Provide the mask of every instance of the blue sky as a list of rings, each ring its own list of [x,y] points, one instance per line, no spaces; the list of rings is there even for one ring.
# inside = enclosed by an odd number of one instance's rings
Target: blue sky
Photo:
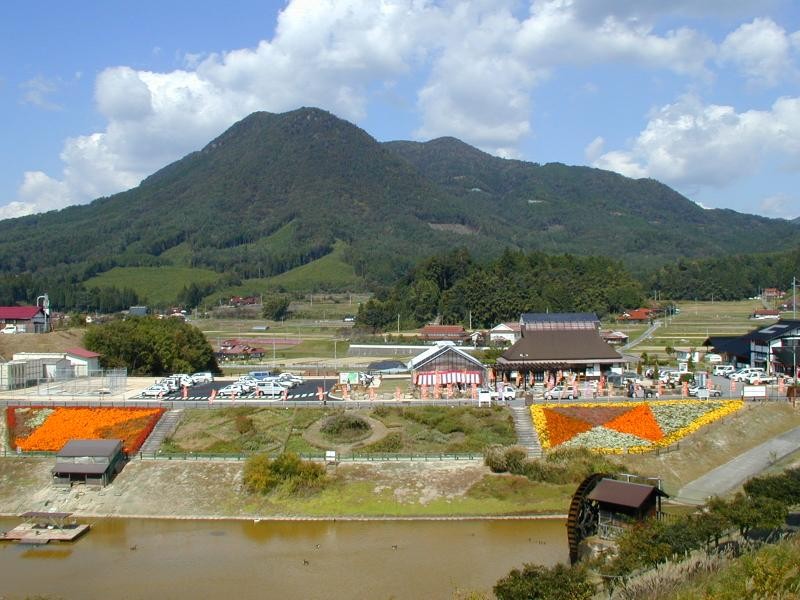
[[[495,155],[541,163],[559,162],[608,168],[632,177],[651,177],[666,183],[703,206],[782,218],[800,217],[800,8],[794,0],[476,0],[469,2],[421,0],[319,0],[210,2],[185,0],[123,2],[84,0],[0,3],[0,102],[3,160],[0,164],[0,219],[81,204],[135,186],[147,175],[198,148],[254,110],[282,112],[305,106],[318,106],[357,124],[379,140],[427,140],[450,134]]]

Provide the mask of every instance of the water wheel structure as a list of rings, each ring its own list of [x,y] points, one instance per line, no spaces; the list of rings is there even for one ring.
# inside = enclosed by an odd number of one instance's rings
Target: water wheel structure
[[[597,503],[589,498],[589,494],[603,478],[609,477],[609,474],[595,473],[583,480],[576,490],[572,498],[566,524],[568,537],[570,561],[573,565],[579,560],[578,552],[580,541],[596,533],[598,524],[598,516],[599,508]]]

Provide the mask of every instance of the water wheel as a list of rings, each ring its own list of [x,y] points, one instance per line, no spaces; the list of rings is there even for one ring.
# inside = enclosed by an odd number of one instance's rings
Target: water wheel
[[[589,499],[588,496],[600,480],[609,475],[597,473],[589,476],[579,485],[572,498],[568,515],[567,526],[570,559],[571,565],[578,561],[578,550],[580,542],[584,539],[596,533],[598,522],[598,508],[597,503]]]

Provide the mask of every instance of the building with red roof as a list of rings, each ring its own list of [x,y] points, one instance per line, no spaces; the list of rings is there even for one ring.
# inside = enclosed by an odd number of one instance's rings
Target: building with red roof
[[[0,309],[0,325],[16,325],[18,333],[43,333],[49,331],[50,327],[49,321],[43,308],[38,306],[2,306]]]

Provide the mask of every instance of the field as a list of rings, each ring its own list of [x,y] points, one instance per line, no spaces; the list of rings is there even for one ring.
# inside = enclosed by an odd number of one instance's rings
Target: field
[[[220,279],[221,274],[210,270],[186,267],[164,267],[117,267],[93,277],[85,282],[86,288],[97,287],[109,287],[114,286],[119,289],[128,288],[135,290],[142,304],[165,307],[175,304],[178,293],[193,282],[199,284],[213,283]]]
[[[756,328],[765,326],[773,321],[756,321],[748,319],[755,308],[763,308],[761,302],[756,300],[746,300],[737,302],[678,302],[680,312],[666,321],[651,337],[632,350],[637,356],[644,352],[650,355],[655,355],[664,360],[669,358],[665,350],[668,346],[675,348],[691,348],[704,349],[703,343],[709,336],[740,335]]]
[[[245,454],[257,452],[277,453],[286,450],[307,454],[319,454],[328,449],[359,453],[432,454],[449,453],[479,453],[489,444],[513,445],[516,438],[510,414],[503,408],[488,409],[435,407],[391,408],[381,407],[371,410],[347,411],[370,421],[372,431],[370,436],[354,444],[334,444],[318,433],[319,425],[325,418],[344,413],[340,408],[317,409],[252,408],[245,407],[213,410],[186,410],[176,432],[162,446],[162,453],[192,453]]]

